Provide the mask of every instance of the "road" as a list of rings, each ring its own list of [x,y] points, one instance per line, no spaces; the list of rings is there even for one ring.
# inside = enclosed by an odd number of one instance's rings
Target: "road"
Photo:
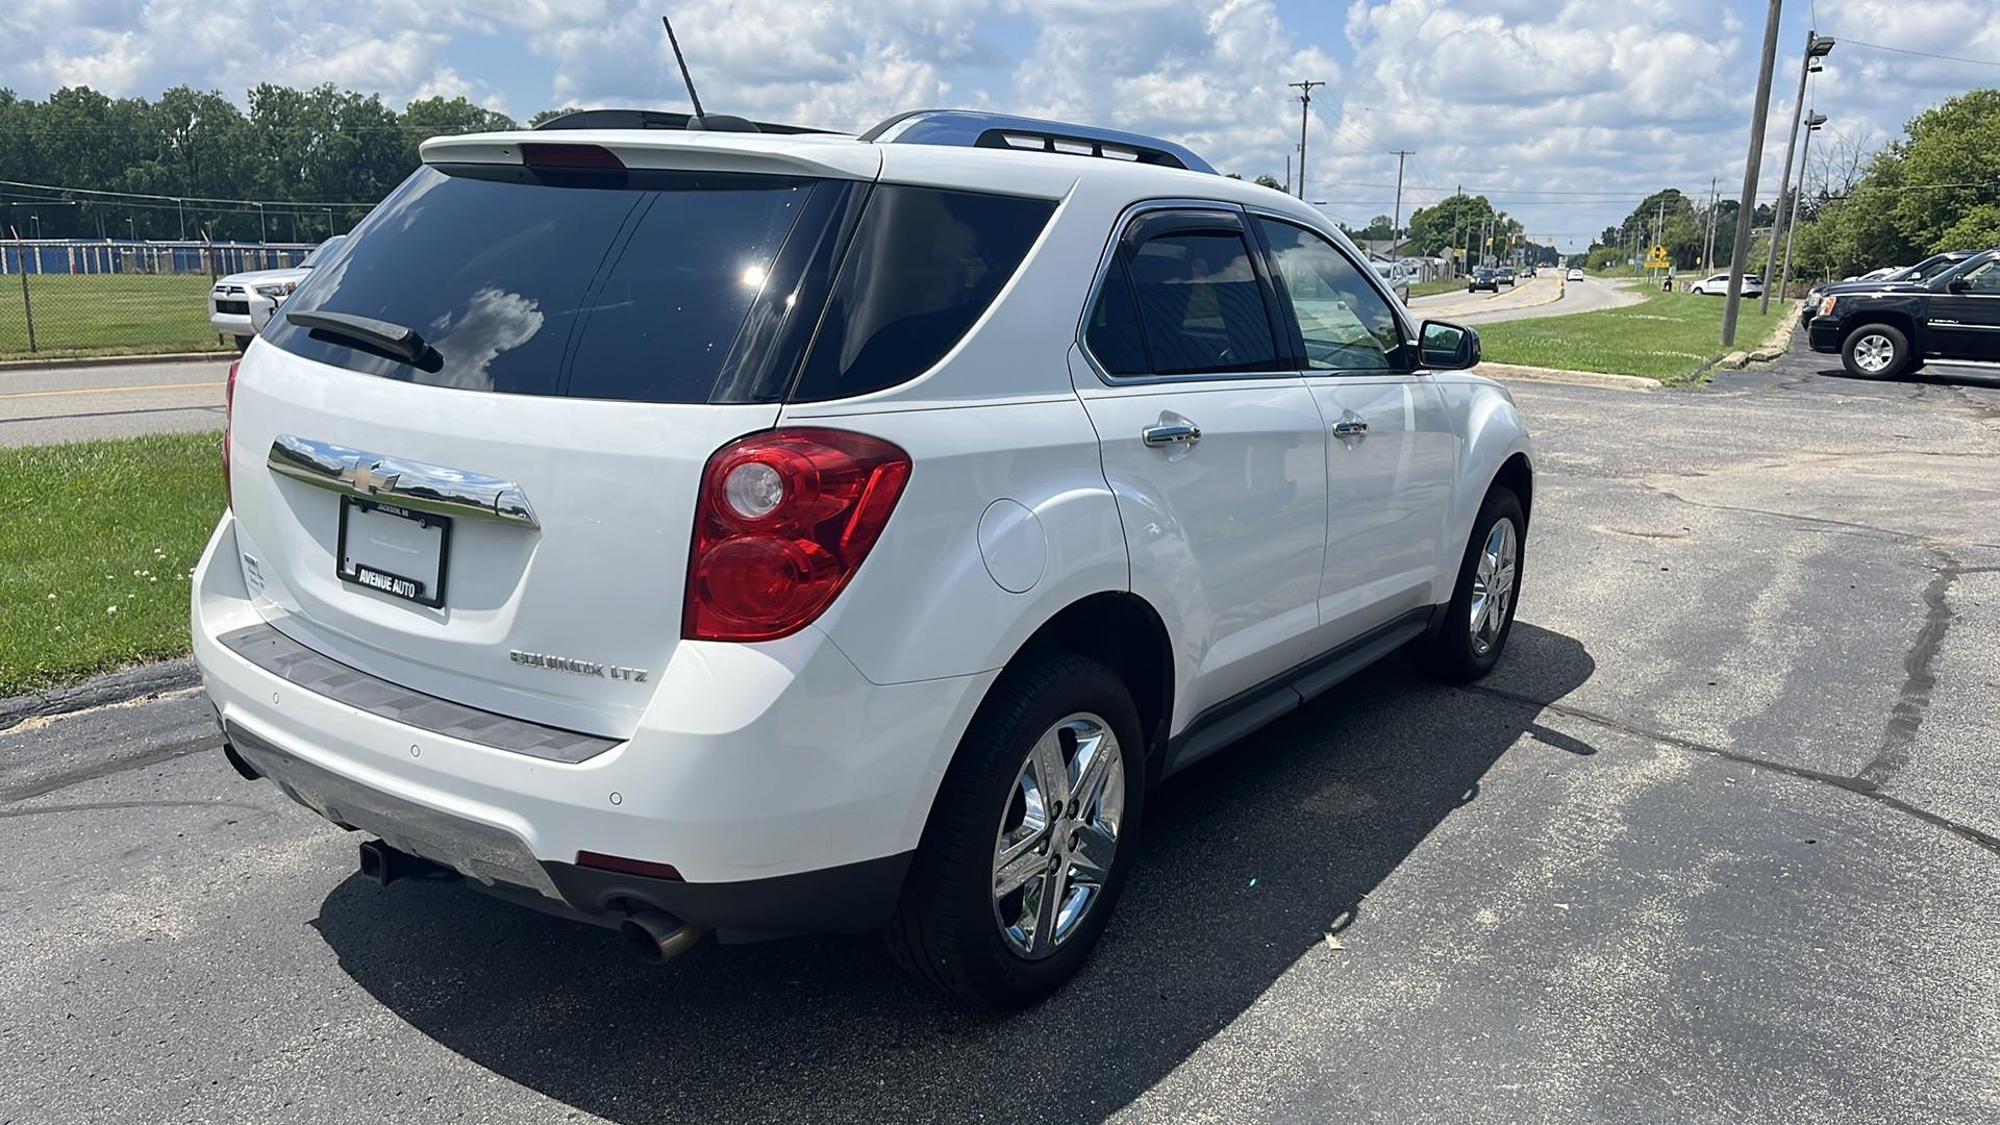
[[[1644,297],[1637,289],[1596,279],[1565,283],[1552,272],[1545,272],[1496,293],[1459,291],[1416,298],[1408,306],[1418,316],[1472,324],[1589,312],[1638,303]]]
[[[229,359],[209,361],[66,367],[0,371],[0,446],[19,446],[165,432],[190,432],[223,427],[224,386]]]
[[[1691,393],[1513,383],[1541,445],[1520,623],[1499,671],[1473,688],[1436,687],[1394,663],[1367,673],[1161,789],[1149,807],[1142,865],[1094,962],[1070,988],[1012,1020],[965,1011],[906,980],[866,937],[700,948],[662,968],[634,963],[614,935],[506,906],[454,885],[369,885],[353,872],[355,841],[222,763],[204,702],[193,693],[26,724],[0,736],[0,847],[8,857],[0,925],[0,1122],[679,1120],[1945,1122],[2000,1120],[2000,672],[2000,379],[1965,375],[1883,385],[1838,378],[1810,354]]]

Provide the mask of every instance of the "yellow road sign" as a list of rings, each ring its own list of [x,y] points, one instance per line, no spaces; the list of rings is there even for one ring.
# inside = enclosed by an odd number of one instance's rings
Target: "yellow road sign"
[[[1670,269],[1673,264],[1666,248],[1662,245],[1655,245],[1650,248],[1645,263],[1645,269]]]

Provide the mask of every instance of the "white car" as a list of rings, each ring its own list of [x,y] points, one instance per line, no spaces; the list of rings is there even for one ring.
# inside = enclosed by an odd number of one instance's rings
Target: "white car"
[[[209,322],[217,333],[233,338],[239,350],[244,350],[279,306],[309,274],[310,270],[329,256],[346,236],[336,235],[314,248],[297,266],[279,269],[243,272],[222,277],[215,282],[209,295]]]
[[[1043,996],[1081,966],[1131,873],[1149,788],[1405,647],[1454,682],[1483,676],[1502,655],[1513,619],[1534,488],[1529,436],[1506,389],[1466,370],[1480,355],[1472,330],[1410,319],[1348,240],[1311,205],[1219,174],[1185,148],[1118,132],[966,112],[924,111],[856,137],[609,128],[456,136],[423,144],[424,166],[374,210],[231,371],[225,450],[231,501],[194,575],[194,650],[233,765],[368,839],[361,868],[375,878],[456,873],[488,891],[616,929],[643,955],[666,958],[715,930],[723,941],[806,931],[885,929],[898,960],[941,987],[1004,1008]]]
[[[1382,282],[1401,302],[1408,303],[1411,276],[1409,271],[1392,262],[1372,261],[1371,267]]]
[[[1727,294],[1730,275],[1726,272],[1712,275],[1694,283],[1689,289],[1690,293],[1701,295],[1715,295],[1722,296]],[[1759,297],[1763,295],[1764,286],[1762,278],[1754,274],[1744,274],[1739,295],[1750,297]]]
[[[1566,281],[1581,281],[1585,280],[1585,274],[1582,269],[1573,267],[1568,270],[1566,274]]]

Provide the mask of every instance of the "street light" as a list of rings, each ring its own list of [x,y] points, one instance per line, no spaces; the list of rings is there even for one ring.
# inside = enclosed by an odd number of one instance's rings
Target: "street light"
[[[1809,31],[1802,63],[1794,114],[1781,181],[1764,276],[1766,284],[1760,302],[1760,313],[1768,314],[1771,297],[1770,279],[1777,264],[1777,249],[1780,227],[1784,228],[1789,245],[1790,229],[1783,213],[1783,196],[1790,186],[1793,153],[1798,144],[1798,131],[1804,104],[1808,77],[1812,73],[1822,70],[1816,61],[1828,55],[1836,43],[1832,38],[1818,36],[1815,31]],[[1801,185],[1804,178],[1803,160],[1801,160]],[[1793,209],[1796,214],[1796,196]]]
[[[1805,119],[1806,135],[1800,158],[1801,164],[1799,189],[1794,195],[1792,213],[1786,227],[1783,266],[1779,281],[1780,293],[1788,285],[1793,239],[1796,229],[1798,214],[1803,195],[1806,172],[1806,155],[1809,151],[1811,135],[1822,128],[1829,121],[1826,115],[1814,111]],[[1769,295],[1767,274],[1766,303]],[[1773,243],[1775,249],[1775,231]]]

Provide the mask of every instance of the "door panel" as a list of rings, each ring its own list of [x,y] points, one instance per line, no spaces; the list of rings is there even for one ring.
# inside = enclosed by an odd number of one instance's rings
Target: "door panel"
[[[2000,262],[1991,262],[1969,272],[1961,278],[1965,285],[1963,292],[1937,292],[1927,300],[1925,351],[1939,358],[1992,362],[2000,361]]]
[[[1327,425],[1328,535],[1324,575],[1318,602],[1326,643],[1339,644],[1410,610],[1434,603],[1433,588],[1450,553],[1443,542],[1456,460],[1456,442],[1436,386],[1426,377],[1414,375],[1353,377],[1308,375],[1307,382]],[[1342,421],[1366,423],[1366,431],[1343,435],[1335,429]]]
[[[1319,596],[1319,648],[1341,644],[1402,614],[1436,602],[1435,587],[1446,553],[1443,541],[1457,456],[1457,442],[1437,389],[1426,376],[1411,371],[1416,352],[1406,325],[1366,267],[1320,234],[1293,223],[1261,217],[1255,221],[1271,259],[1281,305],[1298,335],[1295,351],[1305,362],[1304,378],[1326,425],[1328,490],[1328,537]]]
[[[1319,411],[1303,381],[1295,377],[1179,382],[1133,387],[1104,387],[1079,355],[1073,361],[1079,392],[1100,438],[1106,478],[1115,493],[1132,563],[1134,590],[1159,607],[1176,639],[1183,689],[1176,701],[1176,728],[1201,711],[1311,656],[1325,546],[1326,508],[1325,440]],[[1146,428],[1185,420],[1199,428],[1200,438],[1191,445],[1151,446],[1142,437]]]

